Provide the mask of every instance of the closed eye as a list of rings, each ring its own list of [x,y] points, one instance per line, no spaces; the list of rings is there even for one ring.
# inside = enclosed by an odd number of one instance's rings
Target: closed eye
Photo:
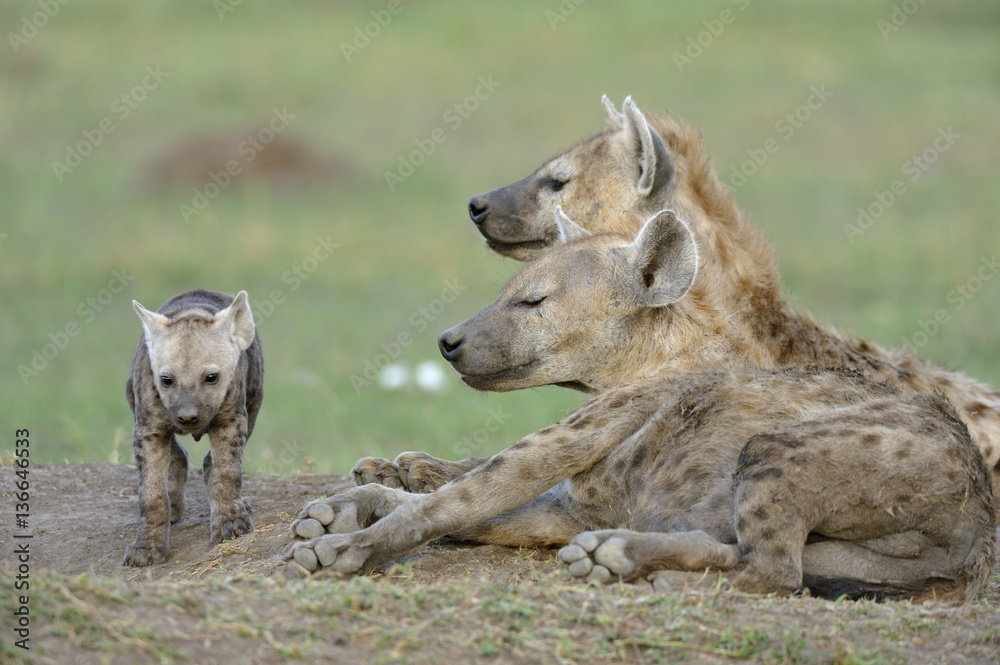
[[[542,184],[543,187],[555,192],[561,191],[569,181],[568,179],[563,179],[550,177],[545,179]]]
[[[517,304],[524,306],[533,308],[539,306],[546,300],[547,296],[542,296],[527,298],[522,300]]]

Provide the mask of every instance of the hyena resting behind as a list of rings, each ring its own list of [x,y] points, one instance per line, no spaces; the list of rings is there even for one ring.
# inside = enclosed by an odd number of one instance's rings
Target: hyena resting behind
[[[168,526],[182,518],[188,464],[187,453],[176,440],[176,434],[191,434],[196,441],[207,433],[212,446],[203,459],[204,478],[210,499],[210,541],[218,542],[253,531],[249,505],[240,496],[243,448],[251,433],[263,398],[263,355],[244,290],[236,296],[196,289],[173,297],[156,312],[150,312],[133,300],[133,305],[142,322],[144,332],[139,341],[125,392],[135,417],[134,451],[139,480],[140,522],[136,538],[125,553],[123,565],[146,566],[164,562],[168,555]]]
[[[737,207],[726,185],[718,179],[703,148],[701,136],[682,121],[669,116],[646,115],[628,98],[619,113],[606,98],[602,100],[607,120],[603,130],[544,163],[528,178],[471,198],[468,212],[493,251],[521,260],[536,259],[558,243],[559,235],[553,212],[558,205],[578,224],[594,233],[618,233],[633,237],[649,217],[662,209],[671,209],[689,224],[698,243],[701,258],[697,285],[712,294],[737,334],[760,344],[769,365],[780,367],[846,367],[909,392],[944,393],[954,405],[991,470],[995,493],[1000,495],[1000,393],[966,375],[923,360],[903,350],[886,350],[871,342],[846,335],[815,321],[808,312],[794,310],[785,300],[773,250],[751,218]]]
[[[669,212],[651,219],[634,241],[607,235],[584,238],[552,250],[512,279],[491,307],[440,336],[441,350],[470,386],[499,391],[549,384],[570,385],[598,394],[565,421],[540,430],[431,493],[418,494],[374,483],[307,505],[291,528],[297,537],[328,534],[293,545],[288,555],[303,569],[362,574],[443,535],[471,541],[514,546],[568,545],[559,552],[572,574],[595,580],[636,579],[661,569],[730,571],[735,585],[747,591],[788,593],[807,588],[822,596],[934,598],[966,601],[979,593],[991,569],[995,544],[993,496],[986,469],[949,402],[939,396],[903,393],[847,370],[761,369],[754,349],[731,337],[707,295],[693,288],[698,256],[690,231]],[[405,473],[392,483],[407,485]]]

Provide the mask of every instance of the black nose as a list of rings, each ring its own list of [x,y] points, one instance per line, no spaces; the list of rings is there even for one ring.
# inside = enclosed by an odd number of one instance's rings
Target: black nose
[[[480,195],[470,199],[468,205],[470,217],[475,224],[480,225],[486,220],[489,214],[489,204],[484,196]]]
[[[184,425],[193,425],[198,422],[199,416],[197,409],[191,408],[180,410],[177,413],[177,421]]]
[[[461,355],[464,338],[461,334],[454,331],[454,329],[450,329],[441,334],[438,340],[439,348],[443,357],[450,362],[456,362]]]

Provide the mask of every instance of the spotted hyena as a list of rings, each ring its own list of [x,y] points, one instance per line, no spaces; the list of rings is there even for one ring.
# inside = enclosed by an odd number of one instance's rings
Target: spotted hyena
[[[943,393],[952,402],[991,469],[994,491],[1000,496],[1000,393],[963,374],[920,359],[905,350],[888,350],[815,321],[809,313],[793,309],[785,299],[774,253],[760,229],[736,205],[727,187],[718,179],[703,148],[702,136],[682,120],[667,115],[655,116],[644,114],[629,98],[618,112],[605,96],[602,102],[607,119],[603,130],[544,163],[527,178],[469,199],[469,214],[492,250],[519,260],[532,260],[550,250],[560,239],[553,213],[557,205],[589,232],[634,235],[654,212],[669,208],[689,224],[697,239],[701,259],[698,284],[713,294],[739,335],[760,342],[770,364],[780,367],[847,367],[908,392]]]
[[[559,553],[571,574],[593,580],[636,579],[660,569],[729,571],[736,586],[747,591],[788,593],[806,589],[823,596],[970,599],[983,587],[992,567],[996,536],[993,526],[996,511],[988,472],[950,402],[937,395],[901,392],[848,369],[763,368],[757,347],[728,332],[725,315],[697,285],[698,254],[691,232],[669,211],[654,216],[634,240],[611,235],[585,237],[555,248],[513,278],[490,308],[440,335],[441,351],[469,385],[482,390],[504,391],[549,384],[568,385],[597,395],[564,421],[539,431],[428,494],[373,483],[307,505],[293,525],[293,536],[315,538],[294,544],[288,555],[300,569],[348,574],[367,572],[442,536],[509,546],[565,546]]]
[[[125,392],[135,418],[134,451],[139,480],[140,522],[135,540],[128,547],[122,564],[129,566],[146,566],[164,562],[168,555],[168,526],[182,518],[188,462],[187,454],[177,441],[176,434],[191,434],[196,441],[207,434],[212,446],[203,459],[204,478],[210,499],[210,539],[215,543],[253,531],[249,505],[240,497],[243,448],[252,431],[263,397],[263,356],[245,291],[235,297],[219,292],[196,290],[179,294],[166,302],[157,312],[148,311],[137,302],[132,301],[143,327]]]

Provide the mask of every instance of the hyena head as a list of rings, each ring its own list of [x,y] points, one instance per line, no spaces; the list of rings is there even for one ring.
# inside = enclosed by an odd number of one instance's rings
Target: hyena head
[[[555,207],[560,205],[568,216],[593,233],[618,233],[633,236],[649,216],[662,209],[675,179],[675,159],[672,152],[631,99],[626,98],[620,114],[605,95],[602,100],[607,119],[604,129],[600,134],[579,143],[544,164],[531,175],[520,181],[471,198],[469,202],[470,216],[492,250],[516,260],[532,261],[558,242],[558,230],[554,218]]]
[[[698,296],[685,297],[695,280],[699,257],[691,230],[670,211],[662,211],[651,218],[634,239],[616,235],[592,235],[571,221],[556,207],[558,237],[564,242],[527,266],[507,283],[494,303],[474,317],[440,334],[439,349],[467,385],[480,390],[503,391],[553,384],[593,393],[658,372],[670,356],[689,341],[686,337],[662,337],[662,330],[687,330],[684,325]]]
[[[147,310],[135,300],[133,306],[142,322],[155,387],[172,423],[180,432],[189,433],[204,429],[212,420],[224,401],[242,352],[250,346],[254,338],[255,328],[245,291],[240,291],[230,306],[214,314],[199,308],[192,308],[172,317]]]

